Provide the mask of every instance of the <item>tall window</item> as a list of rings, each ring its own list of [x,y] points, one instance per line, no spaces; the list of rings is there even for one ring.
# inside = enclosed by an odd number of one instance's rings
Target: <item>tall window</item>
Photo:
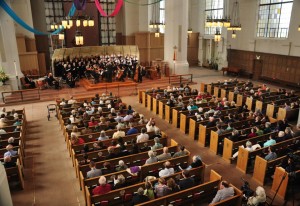
[[[206,0],[205,13],[205,17],[207,20],[207,16],[208,17],[216,19],[222,19],[223,17],[223,8],[224,4],[223,0]],[[216,32],[216,27],[205,27],[205,34],[209,35],[217,33]]]
[[[100,44],[103,45],[115,45],[116,43],[116,25],[115,18],[105,17],[99,15],[99,19],[100,25],[99,24],[100,34]],[[115,0],[108,0],[110,1],[104,0],[100,0],[100,1],[103,6],[103,10],[107,12],[107,14],[111,14],[113,11],[115,7]]]
[[[159,22],[164,23],[165,23],[165,0],[161,0],[163,1],[160,1],[159,6]],[[160,33],[164,33],[165,32],[165,28],[164,27],[160,27],[159,29]]]
[[[293,0],[260,0],[258,15],[257,32],[257,37],[276,38],[287,38],[288,36],[289,27],[291,15],[293,4]]]

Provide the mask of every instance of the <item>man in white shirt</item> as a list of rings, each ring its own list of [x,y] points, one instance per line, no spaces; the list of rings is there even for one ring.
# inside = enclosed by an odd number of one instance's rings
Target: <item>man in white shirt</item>
[[[146,129],[144,128],[141,129],[141,134],[137,136],[137,142],[136,140],[137,143],[144,142],[148,141],[149,140],[149,136],[146,132]]]
[[[72,95],[70,98],[70,100],[68,100],[68,104],[72,104],[71,105],[77,102],[75,99],[74,100]]]
[[[171,163],[168,161],[167,160],[164,164],[165,168],[160,171],[159,173],[159,177],[164,177],[174,174],[174,168],[171,168]]]
[[[147,130],[147,132],[154,132],[159,129],[156,125],[155,127],[155,122],[153,118],[150,118],[150,119],[146,126]]]

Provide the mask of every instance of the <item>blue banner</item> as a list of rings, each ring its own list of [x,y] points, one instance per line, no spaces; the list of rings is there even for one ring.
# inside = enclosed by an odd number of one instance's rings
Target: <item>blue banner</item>
[[[60,29],[60,28],[51,33],[46,33],[38,31],[31,27],[26,23],[10,8],[5,1],[6,0],[0,0],[0,5],[3,9],[14,21],[20,25],[25,29],[35,34],[40,35],[51,35],[60,33],[62,29]],[[68,16],[72,17],[75,13],[76,9],[74,3],[73,4],[68,14]]]

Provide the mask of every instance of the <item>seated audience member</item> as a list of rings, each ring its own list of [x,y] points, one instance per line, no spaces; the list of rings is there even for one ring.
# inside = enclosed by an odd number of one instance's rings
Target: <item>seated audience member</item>
[[[137,193],[133,196],[132,201],[132,205],[138,205],[138,204],[146,202],[150,200],[148,196],[144,195],[144,191],[145,192],[143,188],[141,186],[139,189],[138,187]]]
[[[265,157],[265,160],[270,161],[277,158],[277,154],[275,153],[272,147],[268,147],[268,153]]]
[[[82,134],[80,133],[82,132],[78,131],[78,127],[77,126],[73,126],[72,131],[70,135],[73,136],[71,135],[79,136]]]
[[[255,128],[251,128],[251,132],[248,134],[247,138],[252,138],[257,136],[256,131],[256,129]]]
[[[141,170],[141,166],[133,166],[131,167],[126,169],[126,170],[130,175],[134,176],[138,176],[138,175]]]
[[[5,156],[4,159],[3,165],[5,168],[9,168],[17,166],[16,165],[16,163],[12,161],[11,156]]]
[[[273,135],[270,135],[269,138],[270,139],[266,141],[263,146],[266,147],[272,146],[272,145],[276,144],[276,139],[275,141]]]
[[[54,86],[56,88],[54,89],[59,89],[59,82],[53,77],[52,73],[49,73],[46,78],[47,79],[45,79],[48,85],[50,86]]]
[[[111,167],[111,163],[109,162],[104,162],[103,165],[102,169],[101,167],[102,173],[103,175],[112,173],[113,171]]]
[[[148,200],[152,200],[155,199],[155,196],[153,187],[150,181],[146,181],[145,183],[145,187],[144,194],[145,195],[150,199]]]
[[[98,122],[94,119],[96,118],[92,116],[89,122],[88,123],[89,127],[93,127],[98,125]]]
[[[96,141],[93,145],[93,150],[95,151],[105,149],[107,149],[107,146],[103,145],[103,142],[99,141],[97,143]]]
[[[147,132],[156,132],[154,131],[159,129],[155,124],[155,122],[154,118],[150,118],[150,119],[146,126],[147,130]]]
[[[186,151],[184,146],[180,146],[179,148],[180,150],[173,155],[173,159],[174,158],[186,155],[188,154],[188,151]]]
[[[216,123],[214,117],[209,117],[209,121],[206,126],[206,128],[208,128],[216,126]]]
[[[121,121],[122,123],[124,120],[124,119],[118,111],[116,118],[115,116],[115,121],[117,122]]]
[[[4,118],[1,118],[0,121],[0,128],[4,128],[4,127],[8,126],[8,125]]]
[[[77,102],[74,98],[72,95],[68,101],[68,104],[71,105],[75,104]]]
[[[226,181],[222,181],[220,184],[220,188],[217,193],[213,200],[212,201],[210,205],[214,204],[215,203],[219,202],[228,198],[234,196],[234,191],[233,187],[229,187],[229,183]]]
[[[164,167],[166,167],[159,172],[159,177],[164,177],[174,174],[174,168],[171,167],[171,163],[168,161],[167,160],[164,164]]]
[[[158,161],[162,161],[167,160],[171,158],[171,155],[168,151],[168,147],[164,147],[163,149],[163,153],[157,156]]]
[[[140,152],[140,150],[137,144],[135,139],[132,139],[131,142],[132,145],[131,154],[136,154]]]
[[[250,152],[256,150],[256,149],[260,149],[262,147],[258,144],[252,145],[253,144],[249,141],[246,142],[246,147],[242,146],[244,145],[240,146],[240,147],[244,148]],[[235,152],[231,158],[233,160],[238,156],[238,152],[239,151]]]
[[[267,202],[266,201],[266,196],[264,188],[260,186],[259,185],[256,189],[256,196],[249,197],[248,202],[247,200],[247,205],[250,206],[257,206],[261,203]]]
[[[80,138],[79,138],[75,135],[71,135],[71,144],[74,145],[81,145],[85,143],[84,139]]]
[[[67,119],[67,125],[64,127],[68,130],[72,130],[73,126],[73,125],[70,119]]]
[[[157,198],[162,197],[166,195],[167,195],[167,188],[168,188],[166,184],[166,182],[164,178],[160,178],[159,177],[158,182],[154,187],[154,191],[156,195]]]
[[[292,138],[295,137],[295,133],[292,131],[291,127],[286,127],[285,132],[284,130],[285,134],[285,139],[287,140]]]
[[[9,144],[15,147],[15,146],[19,146],[19,142],[17,140],[16,143],[14,137],[10,137],[10,139],[9,137],[7,141],[8,143]]]
[[[0,136],[2,134],[6,134],[7,133],[4,129],[0,129]]]
[[[141,134],[137,136],[137,138],[136,142],[138,143],[145,142],[149,140],[149,135],[145,132],[147,132],[146,128],[142,128],[141,130]]]
[[[171,194],[177,192],[181,191],[180,190],[179,185],[178,186],[173,178],[169,178],[167,181],[167,188],[168,186],[167,190],[167,194]]]
[[[107,160],[112,159],[117,157],[117,156],[114,152],[114,147],[110,146],[111,147],[108,147],[107,151],[108,149],[108,155],[104,158]]]
[[[132,123],[129,123],[130,128],[127,132],[127,135],[137,134],[138,132],[139,131],[135,128],[134,127]]]
[[[157,162],[158,162],[158,158],[156,157],[154,152],[151,150],[147,152],[149,153],[148,154],[149,158],[146,160],[145,165],[147,164],[151,164]]]
[[[121,130],[121,127],[119,126],[117,126],[117,131],[113,134],[112,138],[114,139],[118,139],[120,137],[125,137],[125,132]]]
[[[117,173],[119,171],[126,170],[128,168],[126,164],[125,164],[123,160],[121,160],[118,162],[118,166],[116,168]]]
[[[92,193],[94,194],[92,195],[102,195],[107,193],[111,191],[111,185],[106,183],[106,178],[103,176],[102,175],[99,179],[99,186],[97,186],[97,187],[93,189]]]
[[[132,119],[133,119],[133,117],[132,113],[129,113],[129,111],[127,111],[127,115],[123,118],[123,121],[128,122]]]
[[[202,161],[200,156],[196,155],[193,156],[193,161],[190,166],[186,168],[186,170],[190,170],[190,169],[199,167],[203,165]]]
[[[271,123],[269,122],[267,122],[265,123],[264,134],[271,133],[272,131],[271,127]]]
[[[139,125],[144,124],[146,124],[148,122],[147,119],[146,120],[143,114],[138,115],[140,116],[140,119],[138,123]]]
[[[106,132],[102,130],[100,133],[100,135],[98,139],[98,141],[102,141],[110,139],[108,138],[110,137],[106,136]]]
[[[152,135],[151,138],[152,139],[153,139],[157,137],[157,138],[161,138],[162,136],[161,131],[160,133],[160,129],[159,129],[155,130],[153,137]]]
[[[89,166],[91,170],[87,172],[87,173],[86,177],[89,178],[96,177],[102,175],[102,173],[101,169],[97,169],[94,161],[91,161],[89,164]]]
[[[6,151],[3,156],[4,157],[9,156],[13,156],[17,155],[18,152],[13,150],[13,145],[9,144],[6,146],[7,153]]]
[[[126,186],[125,177],[121,174],[117,175],[119,176],[113,178],[114,185],[113,188],[114,190],[117,189],[121,188],[125,186]]]
[[[193,178],[191,177],[190,176],[189,171],[187,170],[182,170],[182,177],[184,178],[180,179],[180,180],[178,184],[180,188],[180,190],[184,190],[192,187],[195,186],[195,182]]]
[[[154,140],[154,144],[151,148],[151,150],[156,151],[158,149],[163,148],[163,145],[158,142],[160,141],[158,137],[155,137]]]
[[[276,143],[277,143],[281,142],[285,140],[285,132],[283,131],[279,131],[277,137],[275,139]]]

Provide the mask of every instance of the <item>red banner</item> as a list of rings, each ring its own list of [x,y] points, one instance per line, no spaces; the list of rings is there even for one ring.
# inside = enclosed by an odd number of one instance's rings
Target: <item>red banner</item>
[[[100,0],[95,0],[95,4],[98,10],[101,15],[101,16],[108,17],[112,17],[116,16],[119,12],[123,4],[123,0],[118,0],[117,4],[116,5],[115,10],[109,15],[103,10],[99,1]]]

